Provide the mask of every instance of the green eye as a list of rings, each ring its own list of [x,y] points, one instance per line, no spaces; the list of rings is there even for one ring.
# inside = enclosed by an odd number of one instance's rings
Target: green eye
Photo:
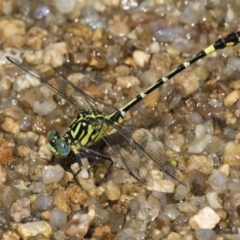
[[[63,156],[67,156],[70,152],[71,149],[70,149],[69,145],[67,145],[66,141],[62,139],[57,139],[56,141],[56,145],[55,147],[57,151],[59,154],[59,155]]]
[[[55,138],[56,139],[60,138],[60,134],[56,131],[50,131],[48,134],[48,141],[50,142]]]

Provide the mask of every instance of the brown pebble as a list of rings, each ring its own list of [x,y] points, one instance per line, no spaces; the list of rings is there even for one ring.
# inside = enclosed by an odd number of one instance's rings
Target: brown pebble
[[[0,139],[0,164],[11,163],[13,160],[13,147],[11,143],[3,139]]]
[[[66,195],[64,190],[59,190],[55,192],[54,198],[54,202],[53,204],[68,215],[69,216],[71,212],[70,205],[69,207],[69,202]]]
[[[88,196],[87,195],[84,190],[82,190],[80,186],[75,184],[76,185],[69,186],[66,190],[66,195],[70,200],[73,204],[78,204],[83,205],[86,201]]]

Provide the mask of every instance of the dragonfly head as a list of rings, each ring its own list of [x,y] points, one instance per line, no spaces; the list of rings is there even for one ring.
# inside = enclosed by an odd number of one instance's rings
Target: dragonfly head
[[[71,149],[70,147],[65,140],[65,139],[60,136],[59,132],[55,131],[50,131],[48,135],[48,143],[47,145],[50,151],[56,156],[66,156],[70,153]]]

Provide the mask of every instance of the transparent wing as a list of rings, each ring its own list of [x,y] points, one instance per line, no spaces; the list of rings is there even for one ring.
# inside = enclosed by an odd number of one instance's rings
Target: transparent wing
[[[112,148],[116,155],[120,156],[129,172],[133,174],[140,182],[146,183],[151,175],[153,168],[153,164],[168,174],[180,183],[185,186],[187,186],[183,179],[181,172],[169,162],[165,154],[162,144],[154,139],[152,135],[144,129],[138,129],[132,126],[120,124],[116,125],[111,120],[107,120],[106,125],[111,126],[117,131],[112,134],[107,131],[102,132],[102,138],[110,148]],[[99,124],[92,122],[93,126]]]
[[[104,103],[99,100],[91,98],[91,97],[79,88],[77,87],[61,74],[57,69],[53,68],[50,74],[44,74],[34,68],[22,63],[18,60],[14,58],[8,56],[7,58],[10,62],[14,64],[20,68],[24,71],[36,78],[42,83],[66,100],[70,104],[79,112],[83,112],[90,113],[88,112],[100,113],[104,115],[108,115],[113,112],[117,110],[114,106]]]

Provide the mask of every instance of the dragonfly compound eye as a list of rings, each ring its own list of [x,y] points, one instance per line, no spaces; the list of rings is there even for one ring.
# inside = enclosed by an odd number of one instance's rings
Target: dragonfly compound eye
[[[70,147],[66,142],[65,140],[60,138],[61,139],[57,139],[56,141],[56,145],[55,147],[56,151],[60,154],[59,155],[63,156],[67,156],[70,152],[71,151]]]

